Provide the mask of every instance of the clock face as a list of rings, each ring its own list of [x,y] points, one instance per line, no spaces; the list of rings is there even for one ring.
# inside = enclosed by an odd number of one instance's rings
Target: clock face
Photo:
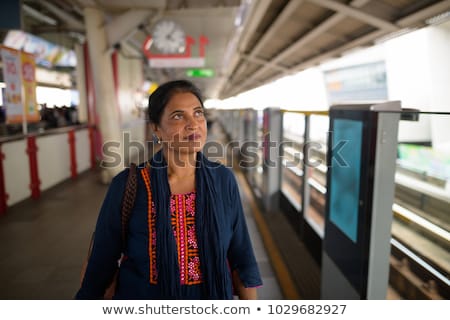
[[[157,49],[163,53],[169,54],[180,53],[184,52],[186,44],[186,41],[184,31],[173,21],[166,20],[162,20],[157,23],[154,28],[152,34],[152,38]]]

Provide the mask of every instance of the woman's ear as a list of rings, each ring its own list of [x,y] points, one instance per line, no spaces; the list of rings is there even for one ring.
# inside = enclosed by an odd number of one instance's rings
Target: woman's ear
[[[161,142],[161,138],[158,133],[159,129],[157,125],[152,123],[151,126],[153,138],[155,143],[160,144]]]
[[[153,133],[156,133],[158,130],[158,126],[156,124],[152,123],[151,124],[151,128]]]

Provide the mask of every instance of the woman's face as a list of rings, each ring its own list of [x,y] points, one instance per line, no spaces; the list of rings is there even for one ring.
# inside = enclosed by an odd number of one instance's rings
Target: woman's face
[[[155,133],[169,150],[181,153],[194,153],[201,151],[206,141],[207,134],[206,121],[203,108],[198,98],[193,94],[189,92],[182,92],[174,94],[167,104],[162,114],[159,125],[153,125],[153,129]]]

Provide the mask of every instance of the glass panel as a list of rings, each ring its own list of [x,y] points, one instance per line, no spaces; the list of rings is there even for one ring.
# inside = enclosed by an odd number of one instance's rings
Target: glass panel
[[[254,185],[258,190],[260,193],[262,189],[263,167],[263,153],[262,149],[263,133],[263,110],[258,110],[257,113],[257,142],[259,147],[257,149],[257,156],[258,162],[257,160],[256,170],[253,170],[253,181]]]
[[[310,197],[309,201],[309,205],[304,214],[305,219],[321,237],[323,236],[324,230],[324,222],[326,195],[327,188],[326,183],[327,167],[326,158],[328,133],[329,127],[329,117],[324,115],[310,115],[310,131],[308,149],[309,150],[307,162],[309,193]]]
[[[281,152],[282,156],[282,165],[281,190],[286,197],[297,210],[301,210],[302,201],[301,197],[302,193],[303,159],[303,154],[305,115],[303,114],[288,112],[283,113],[283,136]]]
[[[450,272],[450,138],[450,113],[444,114],[429,114],[419,114],[419,121],[400,121],[399,130],[399,139],[395,180],[394,218],[392,228],[392,237],[401,243],[443,274],[448,276]]]

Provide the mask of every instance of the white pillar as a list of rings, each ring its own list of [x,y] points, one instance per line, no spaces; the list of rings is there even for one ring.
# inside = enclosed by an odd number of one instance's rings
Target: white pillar
[[[120,155],[121,163],[112,166],[104,167],[102,171],[102,180],[106,183],[110,181],[114,175],[121,171],[123,165],[122,142],[121,129],[117,104],[114,87],[112,66],[110,53],[107,50],[107,40],[104,17],[101,10],[94,8],[84,8],[84,14],[88,44],[90,63],[92,69],[93,81],[95,90],[96,108],[99,118],[99,125],[104,144],[113,142],[117,147],[109,147],[108,150],[109,155],[113,152]],[[120,143],[119,147],[116,143]]]
[[[450,94],[448,89],[450,81],[450,21],[437,26],[431,27],[429,33],[429,46],[428,44],[430,59],[430,74],[432,86],[431,87],[431,111],[450,112]],[[440,115],[431,115],[431,131],[433,148],[447,153],[450,152],[450,116]]]
[[[75,45],[75,50],[77,62],[76,67],[76,72],[77,90],[79,94],[79,103],[77,107],[78,115],[78,120],[82,123],[87,123],[88,119],[87,104],[86,83],[85,66],[83,47],[80,43]]]

